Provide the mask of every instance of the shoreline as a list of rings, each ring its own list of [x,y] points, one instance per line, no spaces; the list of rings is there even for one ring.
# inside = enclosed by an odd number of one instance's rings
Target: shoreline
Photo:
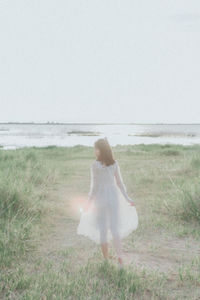
[[[56,148],[54,149],[59,149],[67,148],[65,149],[82,148],[92,148],[95,146],[91,145],[87,145],[77,144],[75,145],[63,145],[65,146],[57,145],[37,146],[23,146],[19,147],[13,146],[6,146],[0,145],[0,151],[5,150],[5,151],[20,150],[24,150],[28,149],[29,150],[40,149],[42,150]],[[113,149],[118,147],[122,148],[123,146],[124,148],[131,147],[151,147],[151,146],[164,148],[167,147],[172,147],[170,148],[177,147],[184,148],[184,147],[188,148],[187,147],[193,148],[191,147],[200,147],[200,143],[187,144],[171,143],[149,143],[147,144],[143,143],[139,143],[137,144],[117,144],[113,146],[111,144],[111,146]]]
[[[110,147],[114,150],[119,148],[120,149],[125,148],[129,149],[133,148],[153,148],[151,147],[158,148],[178,148],[182,149],[187,148],[200,148],[200,144],[185,144],[187,145],[181,144],[174,144],[166,143],[162,144],[158,143],[151,143],[147,144],[142,143],[138,144],[125,144],[127,145],[122,144],[118,144]],[[12,151],[17,150],[28,150],[26,151],[32,150],[61,149],[80,149],[89,149],[95,147],[92,145],[88,145],[76,144],[78,145],[60,146],[56,145],[38,146],[27,146],[12,148],[7,148],[9,149],[3,148],[0,144],[0,151],[3,150],[8,151],[8,150]]]
[[[94,122],[89,123],[83,122],[61,122],[0,122],[0,125],[190,125],[200,125],[200,123],[134,123],[130,122],[124,123],[125,122],[118,123],[112,122],[98,123]]]

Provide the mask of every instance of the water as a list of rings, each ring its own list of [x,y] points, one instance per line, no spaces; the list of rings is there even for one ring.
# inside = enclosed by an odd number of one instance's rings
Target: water
[[[51,145],[62,146],[66,146],[83,145],[92,146],[97,139],[106,136],[112,147],[118,144],[124,145],[131,144],[150,144],[154,143],[163,144],[178,144],[187,145],[200,144],[200,124],[195,125],[189,124],[176,125],[170,124],[161,125],[119,124],[43,124],[0,124],[0,146],[4,149],[13,149],[32,146],[43,147]]]

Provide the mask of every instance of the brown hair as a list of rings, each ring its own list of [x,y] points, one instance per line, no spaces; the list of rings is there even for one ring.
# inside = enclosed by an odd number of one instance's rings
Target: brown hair
[[[115,158],[114,160],[113,155],[111,147],[108,142],[108,141],[106,137],[105,138],[101,138],[97,140],[94,144],[94,146],[100,150],[100,154],[98,158],[96,159],[107,166],[111,165],[115,163]]]

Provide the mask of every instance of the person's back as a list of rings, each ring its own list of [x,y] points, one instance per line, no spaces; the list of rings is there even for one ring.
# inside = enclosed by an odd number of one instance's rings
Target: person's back
[[[101,245],[101,247],[104,258],[108,258],[108,241],[113,240],[118,257],[119,268],[122,266],[122,261],[121,254],[122,256],[121,239],[127,236],[131,231],[136,230],[138,223],[138,218],[136,210],[134,206],[134,202],[128,195],[124,184],[122,178],[118,161],[114,159],[111,148],[107,140],[108,139],[100,139],[95,142],[95,154],[97,159],[93,161],[90,168],[91,178],[90,189],[88,195],[88,201],[86,205],[85,213],[81,214],[81,219],[77,229],[77,233],[87,236],[96,243]]]
[[[94,162],[95,166],[94,167],[96,174],[97,178],[96,178],[98,186],[99,187],[107,186],[111,185],[115,185],[116,182],[115,179],[116,161],[114,164],[107,166],[103,165],[100,161],[96,160]]]
[[[108,187],[116,186],[118,187],[125,198],[129,203],[133,203],[133,200],[128,196],[125,184],[124,184],[121,173],[118,161],[116,159],[115,162],[111,165],[107,166],[103,165],[100,161],[96,160],[92,162],[91,169],[91,181],[90,190],[88,195],[90,199],[95,196],[97,192],[101,189]]]

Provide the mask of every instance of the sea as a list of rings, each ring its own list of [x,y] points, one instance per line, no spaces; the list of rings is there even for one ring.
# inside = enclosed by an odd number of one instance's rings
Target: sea
[[[26,147],[37,147],[58,146],[62,147],[80,145],[93,146],[96,139],[107,137],[108,140],[111,146],[122,145],[149,144],[172,144],[191,145],[200,144],[200,124],[140,124],[114,123],[110,124],[78,123],[0,123],[0,149],[14,149]]]

